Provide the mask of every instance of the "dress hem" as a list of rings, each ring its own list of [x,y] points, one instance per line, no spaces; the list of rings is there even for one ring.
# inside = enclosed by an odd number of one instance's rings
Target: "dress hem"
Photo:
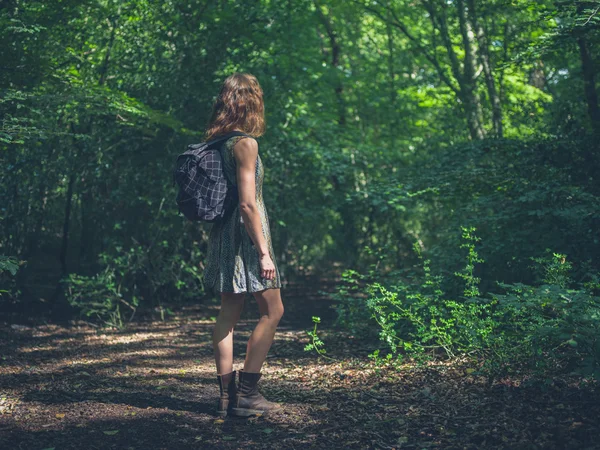
[[[247,293],[254,293],[259,292],[270,289],[282,289],[282,286],[273,286],[271,287],[267,287],[262,289],[250,291],[250,290],[236,292],[234,291],[223,291],[213,290],[214,293],[220,293],[218,294],[225,293],[232,293],[236,294]]]

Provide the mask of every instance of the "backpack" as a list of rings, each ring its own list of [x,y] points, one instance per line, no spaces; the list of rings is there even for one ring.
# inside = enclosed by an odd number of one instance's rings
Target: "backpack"
[[[234,136],[250,136],[241,132],[234,131],[210,141],[188,145],[187,150],[177,157],[173,174],[174,182],[180,187],[175,200],[180,211],[187,219],[194,221],[217,222],[224,218],[233,209],[238,198],[237,191],[226,177],[223,168],[223,161],[217,144]]]

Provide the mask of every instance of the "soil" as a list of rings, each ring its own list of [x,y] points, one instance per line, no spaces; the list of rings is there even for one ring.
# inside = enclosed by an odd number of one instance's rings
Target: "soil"
[[[60,325],[5,323],[0,326],[0,449],[206,449],[269,448],[302,449],[310,448],[577,449],[600,448],[600,398],[596,383],[580,379],[556,379],[544,385],[530,385],[517,378],[491,383],[479,376],[462,360],[423,366],[408,363],[397,369],[376,367],[367,355],[378,346],[331,327],[331,304],[321,297],[311,308],[291,291],[289,296],[282,290],[287,312],[263,369],[263,378],[258,385],[266,398],[283,403],[284,411],[278,415],[243,418],[215,416],[218,393],[211,342],[212,325],[219,308],[212,304],[178,309],[164,321],[157,317],[142,318],[120,330],[102,328],[80,321]],[[236,370],[242,367],[246,341],[257,319],[251,300],[235,334]],[[319,331],[331,360],[304,351],[311,316],[316,311],[324,318]]]

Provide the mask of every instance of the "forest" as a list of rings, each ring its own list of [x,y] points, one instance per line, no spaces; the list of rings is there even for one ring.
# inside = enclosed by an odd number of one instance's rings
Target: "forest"
[[[0,448],[411,448],[478,449],[599,448],[600,380],[600,108],[596,83],[600,73],[600,0],[2,0],[0,10]],[[211,413],[216,392],[210,335],[221,301],[202,284],[211,224],[190,221],[178,213],[173,173],[176,158],[190,144],[202,142],[220,84],[235,72],[254,74],[264,90],[266,133],[257,140],[265,168],[264,193],[286,310],[264,371],[273,382],[264,388],[290,405],[283,417],[215,420]],[[234,348],[242,356],[258,310],[249,296]]]

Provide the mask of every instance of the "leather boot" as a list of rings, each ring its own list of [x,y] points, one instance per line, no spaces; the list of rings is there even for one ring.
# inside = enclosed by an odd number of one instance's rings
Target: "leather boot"
[[[266,400],[258,391],[257,384],[262,375],[261,373],[244,372],[243,369],[239,371],[239,384],[234,405],[231,411],[232,415],[244,417],[259,414],[264,414],[264,415],[282,410],[281,405]]]
[[[235,403],[236,391],[236,371],[233,372],[221,375],[217,375],[220,391],[220,396],[217,409],[217,415],[226,417],[228,412]]]

